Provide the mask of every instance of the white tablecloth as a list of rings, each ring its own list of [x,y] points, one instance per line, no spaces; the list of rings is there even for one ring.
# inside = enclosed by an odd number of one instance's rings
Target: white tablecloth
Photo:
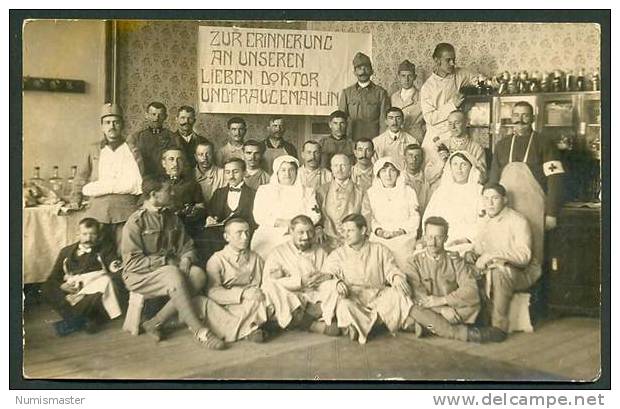
[[[67,245],[77,241],[77,229],[79,221],[85,216],[83,211],[72,213],[66,217],[57,215],[57,206],[38,206],[34,207],[24,208],[23,221],[23,284],[44,282],[49,275],[54,262],[60,250]]]

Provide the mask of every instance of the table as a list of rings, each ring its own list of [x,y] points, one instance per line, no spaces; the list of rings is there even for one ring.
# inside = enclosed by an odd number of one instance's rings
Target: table
[[[44,282],[48,277],[58,254],[61,249],[71,243],[77,241],[78,223],[85,215],[84,211],[73,212],[66,216],[57,215],[58,206],[42,205],[35,207],[23,208],[23,250],[22,254],[23,264],[23,284],[28,284]]]

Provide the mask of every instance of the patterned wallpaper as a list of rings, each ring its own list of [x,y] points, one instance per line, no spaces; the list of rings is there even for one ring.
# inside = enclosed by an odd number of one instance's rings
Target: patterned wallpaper
[[[596,24],[487,23],[369,22],[234,22],[235,26],[250,27],[303,29],[372,33],[373,38],[373,60],[375,71],[374,80],[392,92],[397,88],[395,68],[403,59],[408,58],[418,66],[417,86],[420,87],[432,68],[432,51],[438,42],[450,42],[456,47],[457,64],[488,75],[506,70],[550,71],[556,69],[576,71],[584,67],[589,74],[600,66],[600,30]],[[159,100],[168,106],[170,115],[168,126],[174,129],[172,118],[178,106],[185,104],[196,105],[197,97],[196,74],[198,21],[162,21],[140,22],[126,21],[119,23],[119,102],[125,107],[128,123],[127,131],[132,132],[141,127],[145,105],[152,100]],[[228,114],[200,114],[196,130],[217,142],[224,141]],[[247,115],[248,137],[264,137],[267,120],[265,116]],[[288,122],[289,139],[303,138],[304,117],[292,117]],[[231,22],[202,22],[206,25],[233,25]]]

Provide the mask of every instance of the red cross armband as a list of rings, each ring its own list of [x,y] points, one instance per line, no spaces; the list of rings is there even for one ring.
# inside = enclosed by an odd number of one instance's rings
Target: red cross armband
[[[546,177],[557,174],[561,174],[564,173],[563,165],[562,165],[561,161],[557,160],[551,160],[553,161],[548,161],[543,164],[543,171]]]

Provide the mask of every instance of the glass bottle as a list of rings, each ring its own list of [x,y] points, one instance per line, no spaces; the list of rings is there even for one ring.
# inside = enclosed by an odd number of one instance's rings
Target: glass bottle
[[[542,75],[540,86],[542,92],[549,92],[550,90],[550,75],[548,72],[544,72]]]
[[[566,74],[565,79],[565,85],[564,90],[568,92],[569,91],[575,91],[575,78],[572,70]]]
[[[63,196],[66,200],[70,199],[71,194],[72,194],[74,183],[77,172],[77,167],[78,166],[74,165],[71,168],[70,175],[67,179],[64,188]]]
[[[50,176],[49,183],[51,188],[58,197],[62,196],[63,188],[63,183],[62,178],[59,177],[59,167],[54,165],[53,170],[53,174],[51,178]]]
[[[584,91],[586,87],[585,86],[585,69],[583,68],[581,69],[580,69],[576,80],[577,90],[580,91]]]
[[[594,72],[592,76],[592,90],[595,91],[600,91],[600,81],[598,72]]]
[[[43,179],[40,176],[40,168],[39,166],[35,166],[33,176],[29,179],[29,183],[32,185],[39,186],[43,183]]]

